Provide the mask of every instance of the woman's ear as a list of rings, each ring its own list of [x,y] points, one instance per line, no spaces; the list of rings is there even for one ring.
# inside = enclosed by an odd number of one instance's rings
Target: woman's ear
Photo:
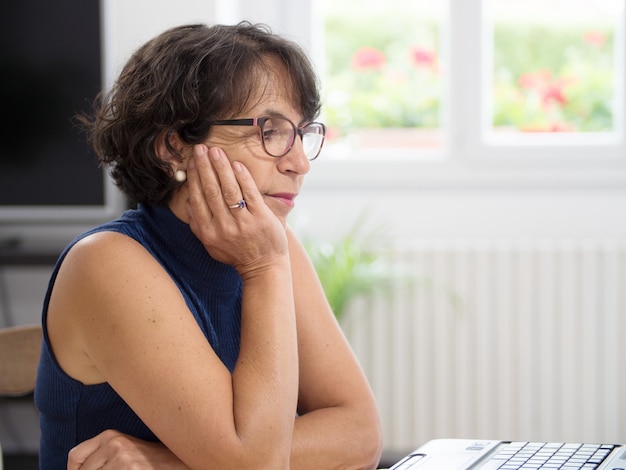
[[[186,180],[185,160],[184,153],[185,145],[182,141],[177,133],[169,129],[165,129],[159,134],[155,143],[155,154],[164,161],[170,164],[172,171],[174,175],[174,179],[180,183],[184,183]]]
[[[182,141],[177,133],[169,129],[165,129],[159,134],[155,143],[155,152],[157,156],[170,165],[174,176],[174,179],[180,183],[184,183],[186,180],[186,165],[184,153],[185,145]]]
[[[178,134],[170,129],[165,129],[159,133],[155,142],[154,147],[156,155],[164,161],[172,163],[174,167],[184,159],[184,153],[185,145]]]

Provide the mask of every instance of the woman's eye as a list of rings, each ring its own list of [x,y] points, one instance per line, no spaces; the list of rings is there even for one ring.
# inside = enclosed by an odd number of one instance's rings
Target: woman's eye
[[[269,141],[280,136],[280,129],[275,129],[271,128],[273,129],[264,129],[263,132],[263,137],[265,141]]]

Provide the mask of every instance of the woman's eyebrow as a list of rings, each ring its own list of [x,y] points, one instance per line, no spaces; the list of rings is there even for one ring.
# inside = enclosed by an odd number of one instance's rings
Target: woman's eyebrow
[[[293,120],[284,113],[270,108],[267,108],[262,115],[267,116],[272,116],[281,117],[286,119]],[[298,121],[292,121],[295,122],[297,126],[300,126],[306,123],[311,122],[311,119],[305,117]]]

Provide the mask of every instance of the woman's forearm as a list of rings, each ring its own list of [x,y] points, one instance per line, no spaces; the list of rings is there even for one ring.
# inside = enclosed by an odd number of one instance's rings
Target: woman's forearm
[[[345,470],[357,469],[362,470],[375,469],[380,457],[381,436],[380,425],[374,417],[367,412],[356,414],[340,407],[318,409],[295,419],[289,468],[293,470],[321,469],[328,470],[338,469]],[[77,469],[95,449],[107,455],[107,461],[124,463],[124,467],[139,463],[143,468],[158,469],[189,468],[170,450],[159,444],[149,443],[113,430],[108,430],[91,439],[80,444],[70,452],[68,468]]]
[[[382,433],[377,413],[364,408],[357,410],[338,406],[329,408],[322,408],[303,415],[296,419],[293,437],[290,470],[297,470],[322,469],[329,470],[355,470],[376,469],[379,462],[382,444]]]
[[[298,386],[298,358],[295,316],[289,263],[287,256],[282,264],[244,278],[242,305],[242,324],[240,353],[233,375],[233,407],[236,432],[242,441],[255,440],[260,444],[263,451],[273,450],[288,457],[293,429],[293,417],[297,406]]]

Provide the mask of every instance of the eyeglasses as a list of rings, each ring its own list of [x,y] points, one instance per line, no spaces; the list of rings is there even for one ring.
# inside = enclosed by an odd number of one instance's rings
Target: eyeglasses
[[[281,157],[285,155],[292,149],[297,135],[301,136],[304,153],[309,160],[314,160],[319,154],[323,145],[326,129],[324,124],[317,122],[311,122],[299,127],[285,117],[277,116],[263,116],[265,117],[214,121],[212,125],[255,126],[259,127],[263,146],[266,153],[274,157]]]

